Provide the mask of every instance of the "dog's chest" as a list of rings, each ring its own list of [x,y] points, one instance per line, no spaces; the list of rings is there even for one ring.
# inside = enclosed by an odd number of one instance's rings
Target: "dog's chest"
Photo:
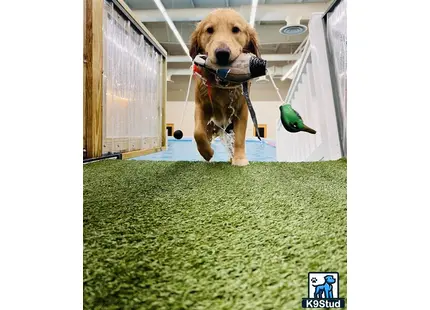
[[[237,117],[238,113],[243,105],[244,100],[241,87],[231,89],[227,89],[213,88],[211,91],[211,99],[207,93],[207,88],[202,94],[204,98],[205,104],[209,106],[212,112],[211,119],[215,124],[223,128],[228,126],[232,121],[233,117]]]

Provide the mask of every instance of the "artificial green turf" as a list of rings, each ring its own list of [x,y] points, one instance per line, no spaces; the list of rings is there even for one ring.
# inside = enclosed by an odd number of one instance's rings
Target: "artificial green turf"
[[[227,163],[181,162],[155,162],[111,160],[84,165],[84,309],[301,309],[301,299],[307,297],[307,273],[311,271],[338,271],[340,275],[340,297],[346,297],[346,161],[307,163],[252,163],[246,167],[234,167]]]

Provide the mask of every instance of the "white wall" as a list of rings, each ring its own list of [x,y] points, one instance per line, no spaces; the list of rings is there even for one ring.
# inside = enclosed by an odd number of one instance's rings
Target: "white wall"
[[[168,83],[168,99],[166,109],[166,123],[174,123],[174,130],[181,129],[185,136],[193,137],[194,121],[194,82],[192,86],[190,93],[190,97],[185,114],[182,128],[180,128],[180,124],[184,107],[186,93],[188,85],[188,81],[189,77],[173,77],[174,83]],[[279,117],[279,110],[280,102],[272,83],[260,84],[253,83],[251,87],[251,99],[259,124],[267,124],[267,139],[276,139],[276,122]],[[283,99],[287,94],[291,80],[286,80],[283,82],[276,78],[275,82],[279,88]],[[249,116],[247,131],[247,137],[253,137],[253,125],[251,117]]]
[[[314,13],[309,23],[309,40],[305,47],[299,62],[297,72],[291,86],[290,92],[286,100],[301,114],[306,125],[314,129],[318,132],[314,135],[302,132],[292,134],[287,132],[281,125],[278,132],[276,141],[277,161],[293,162],[331,160],[337,160],[342,156],[339,138],[332,84],[330,76],[329,63],[327,55],[327,49],[324,26],[322,17],[323,13]]]
[[[347,0],[342,0],[332,13],[328,13],[327,26],[327,41],[329,53],[331,69],[334,74],[334,78],[333,83],[338,87],[335,87],[338,96],[335,96],[335,103],[337,107],[337,115],[341,141],[343,152],[343,156],[347,157],[347,73]]]

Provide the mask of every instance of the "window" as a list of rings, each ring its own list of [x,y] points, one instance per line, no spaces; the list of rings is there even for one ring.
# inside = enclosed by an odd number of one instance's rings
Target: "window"
[[[168,123],[167,125],[166,123],[167,135],[169,136],[173,136],[174,128],[174,124],[170,123]]]
[[[265,124],[259,124],[258,127],[259,132],[260,136],[260,137],[265,138],[267,137],[267,125]],[[254,129],[254,136],[257,137],[257,134],[255,128]]]

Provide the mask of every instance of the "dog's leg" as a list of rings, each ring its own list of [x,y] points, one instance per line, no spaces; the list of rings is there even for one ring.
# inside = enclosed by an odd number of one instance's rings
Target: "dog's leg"
[[[211,147],[208,135],[207,129],[207,125],[209,121],[208,116],[204,113],[202,105],[196,102],[195,109],[195,120],[194,137],[197,144],[198,151],[205,160],[208,161],[213,157],[214,152]]]
[[[239,113],[238,118],[234,118],[233,123],[234,126],[233,129],[235,137],[234,140],[234,155],[232,161],[232,165],[237,166],[245,166],[249,164],[249,163],[246,157],[245,148],[246,129],[248,121],[248,112],[244,97],[241,99],[239,99],[243,101],[242,107]]]
[[[314,294],[314,298],[320,298],[320,291],[318,287],[316,287],[315,290]]]
[[[327,286],[325,286],[324,289],[324,297],[327,298],[331,298],[330,295],[330,288]]]

